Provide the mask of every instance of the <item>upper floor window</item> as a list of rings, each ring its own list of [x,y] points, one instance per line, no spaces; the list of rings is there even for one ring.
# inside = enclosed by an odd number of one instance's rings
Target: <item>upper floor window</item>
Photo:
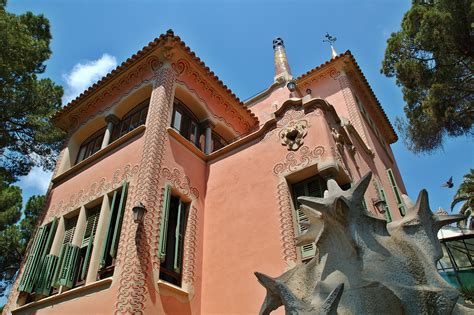
[[[76,164],[87,158],[95,153],[101,149],[102,142],[104,137],[105,129],[106,128],[104,128],[94,134],[83,142],[80,147],[78,155],[76,160]]]
[[[160,232],[159,248],[160,266],[160,279],[178,286],[181,286],[183,256],[184,248],[184,240],[185,230],[189,205],[177,196],[171,196],[171,186],[167,185],[165,188],[162,217]]]
[[[200,131],[198,119],[194,115],[181,101],[175,99],[173,109],[172,123],[172,127],[178,131],[184,137],[190,141],[198,147],[200,147]]]
[[[310,222],[306,216],[300,209],[300,202],[296,199],[301,196],[319,197],[323,197],[324,192],[327,188],[325,180],[321,176],[317,175],[310,178],[292,185],[293,200],[295,207],[295,216],[297,223],[297,229],[298,235],[303,234],[308,228],[304,226],[300,222]],[[310,244],[304,245],[301,248],[301,254],[302,260],[308,259],[314,256],[316,252],[316,246],[314,242]]]
[[[216,151],[224,147],[228,144],[221,136],[216,133],[213,132],[212,135],[212,151]]]
[[[121,137],[141,125],[145,124],[148,111],[149,103],[150,99],[147,99],[134,108],[121,119],[119,123],[114,126],[112,134],[111,141],[113,141]]]

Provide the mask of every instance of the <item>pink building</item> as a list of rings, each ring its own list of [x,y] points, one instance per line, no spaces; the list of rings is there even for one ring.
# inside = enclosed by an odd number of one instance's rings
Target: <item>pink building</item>
[[[275,65],[275,81],[267,90],[243,104],[178,37],[169,31],[139,51],[62,109],[55,117],[57,125],[68,132],[68,138],[58,160],[50,188],[45,212],[22,266],[4,312],[16,314],[129,314],[257,314],[266,291],[255,279],[254,270],[276,275],[315,255],[315,245],[295,247],[294,237],[303,230],[299,223],[305,219],[298,209],[296,197],[303,195],[323,196],[327,179],[334,178],[346,189],[370,170],[375,175],[365,197],[365,209],[372,215],[390,220],[405,214],[401,195],[405,190],[390,144],[398,140],[392,126],[351,53],[333,54],[332,59],[297,78],[292,76],[282,40],[274,39]]]

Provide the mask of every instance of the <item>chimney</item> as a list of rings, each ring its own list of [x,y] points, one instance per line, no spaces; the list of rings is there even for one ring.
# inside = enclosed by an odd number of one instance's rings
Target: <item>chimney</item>
[[[289,66],[283,41],[279,36],[273,40],[274,59],[275,65],[275,76],[274,78],[275,82],[279,82],[282,83],[290,81],[292,77],[291,71]]]

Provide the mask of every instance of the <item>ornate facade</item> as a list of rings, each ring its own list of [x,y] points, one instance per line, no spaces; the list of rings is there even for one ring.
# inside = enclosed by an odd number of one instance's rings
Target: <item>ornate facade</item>
[[[295,238],[304,230],[306,217],[300,210],[295,197],[303,195],[322,196],[330,178],[346,190],[370,170],[373,174],[373,179],[364,197],[363,207],[370,215],[391,220],[403,216],[405,205],[400,195],[406,192],[390,147],[398,137],[351,53],[347,51],[297,78],[292,76],[282,40],[274,40],[275,60],[275,82],[266,90],[245,103],[241,102],[178,37],[169,31],[146,46],[63,108],[54,118],[57,125],[68,133],[68,138],[58,160],[47,197],[47,204],[36,235],[32,241],[4,311],[9,314],[47,313],[138,314],[257,314],[266,292],[255,280],[253,272],[260,269],[275,275],[318,254],[314,244],[296,246]],[[142,221],[133,215],[145,210]]]

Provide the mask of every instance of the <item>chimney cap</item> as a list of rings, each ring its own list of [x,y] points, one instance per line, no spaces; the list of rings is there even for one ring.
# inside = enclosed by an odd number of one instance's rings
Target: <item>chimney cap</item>
[[[278,38],[273,39],[273,49],[276,49],[276,47],[281,46],[285,47],[284,44],[283,39],[280,37],[276,37]]]

